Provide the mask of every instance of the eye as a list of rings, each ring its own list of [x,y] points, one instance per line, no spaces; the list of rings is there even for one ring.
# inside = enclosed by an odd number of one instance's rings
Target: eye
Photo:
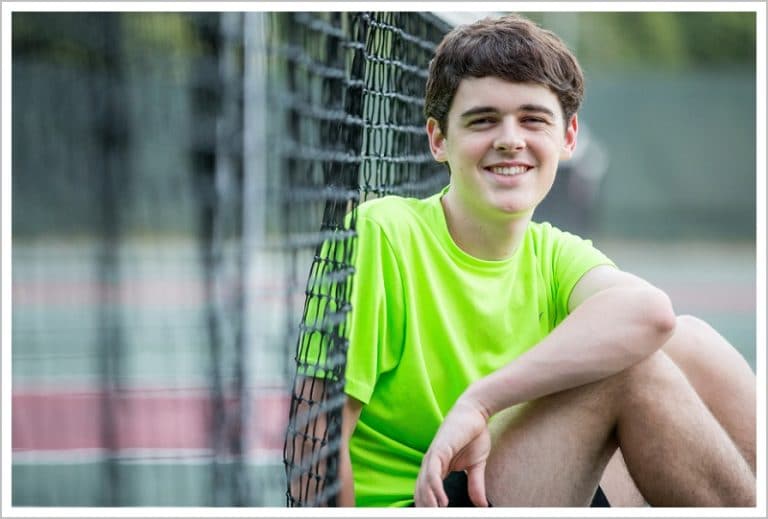
[[[550,122],[546,119],[542,117],[532,116],[526,116],[522,118],[522,122],[531,124],[540,125],[544,125],[549,123]]]
[[[490,116],[477,117],[479,118],[472,119],[468,122],[468,126],[476,128],[477,127],[483,127],[491,125],[495,123],[496,119]]]

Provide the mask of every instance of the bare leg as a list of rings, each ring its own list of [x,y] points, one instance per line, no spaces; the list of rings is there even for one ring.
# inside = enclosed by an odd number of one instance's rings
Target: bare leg
[[[730,343],[705,322],[690,316],[678,317],[677,331],[662,349],[682,370],[698,394],[738,447],[754,473],[756,461],[756,379],[748,363]]]
[[[609,502],[612,507],[640,507],[647,506],[647,503],[637,487],[629,472],[620,449],[618,448],[608,463],[601,479],[600,484]]]
[[[679,367],[703,401],[737,446],[754,473],[756,460],[756,416],[756,383],[754,374],[746,361],[732,345],[705,322],[690,316],[680,316],[674,336],[665,345],[663,350]],[[643,506],[642,498],[627,470],[620,452],[616,452],[606,468],[601,483],[606,495],[613,506]]]
[[[755,477],[729,437],[706,408],[681,372],[665,354],[657,353],[639,364],[607,379],[556,394],[512,408],[498,415],[492,422],[494,444],[486,472],[487,488],[490,501],[497,506],[587,506],[603,471],[618,443],[622,448],[629,470],[641,491],[651,504],[661,506],[753,506],[755,498]]]

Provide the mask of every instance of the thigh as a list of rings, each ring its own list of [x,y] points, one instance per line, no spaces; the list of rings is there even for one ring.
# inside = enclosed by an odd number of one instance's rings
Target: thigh
[[[679,316],[675,333],[669,341],[664,345],[663,350],[681,370],[712,413],[734,441],[754,472],[756,460],[756,437],[755,433],[756,413],[756,378],[750,366],[737,350],[724,338],[708,324],[692,316]]]
[[[708,324],[692,316],[679,316],[674,334],[663,347],[663,351],[679,368],[718,421],[728,433],[755,472],[755,409],[756,389],[755,376],[747,362],[732,345]],[[612,506],[645,506],[645,501],[628,471],[621,454],[618,450],[606,468],[601,483]]]
[[[602,472],[617,446],[614,432],[617,414],[611,378],[555,394],[510,408],[495,416],[490,424],[493,446],[486,471],[486,486],[489,500],[497,506],[588,506],[597,488]]]
[[[449,500],[448,507],[467,507],[474,508],[475,506],[470,497],[468,491],[468,479],[466,473],[462,472],[452,472],[444,479],[443,483],[444,489]],[[612,505],[607,498],[602,488],[598,487],[597,491],[591,500],[590,507],[611,507]],[[493,503],[489,501],[489,507],[494,507]]]
[[[601,479],[600,484],[612,507],[642,507],[647,506],[647,502],[640,492],[637,486],[629,472],[620,449],[617,449],[605,468]]]

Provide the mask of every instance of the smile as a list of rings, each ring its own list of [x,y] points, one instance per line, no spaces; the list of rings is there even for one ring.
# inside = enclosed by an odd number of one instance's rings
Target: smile
[[[504,176],[512,176],[519,175],[528,171],[529,167],[525,166],[517,166],[511,167],[503,166],[493,166],[486,169],[493,173]]]

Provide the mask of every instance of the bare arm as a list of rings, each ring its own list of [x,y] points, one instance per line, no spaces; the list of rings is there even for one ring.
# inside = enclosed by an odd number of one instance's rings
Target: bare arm
[[[362,403],[354,398],[347,396],[342,413],[342,441],[339,453],[339,476],[341,483],[341,488],[338,497],[338,505],[344,507],[355,507],[355,500],[353,474],[349,449],[349,442],[362,410]]]
[[[465,396],[475,399],[485,408],[490,416],[505,408],[549,394],[593,382],[619,372],[642,360],[661,348],[674,331],[676,319],[672,306],[666,294],[639,278],[608,266],[596,268],[586,274],[574,289],[570,301],[571,314],[541,342],[514,361],[474,384],[465,392]]]
[[[291,460],[290,486],[291,494],[296,501],[304,506],[326,506],[326,498],[320,498],[325,487],[325,476],[327,469],[327,457],[333,455],[325,445],[321,447],[320,440],[326,433],[328,422],[328,415],[320,409],[320,403],[325,400],[325,381],[318,378],[306,377],[297,379],[295,391],[298,398],[294,412],[292,436],[287,444],[286,456]],[[339,458],[338,475],[342,484],[336,502],[338,506],[354,506],[355,502],[351,463],[349,453],[349,441],[362,409],[362,404],[355,399],[347,397],[342,412],[341,440],[338,454]]]
[[[670,301],[664,293],[637,277],[607,266],[594,268],[581,279],[571,294],[569,305],[570,314],[559,326],[533,348],[502,368],[471,385],[461,396],[446,417],[423,460],[416,487],[416,505],[445,506],[448,500],[442,488],[442,480],[450,470],[466,470],[469,478],[469,494],[475,504],[481,506],[486,505],[483,475],[486,457],[491,449],[486,422],[495,413],[517,404],[598,380],[619,372],[649,356],[660,348],[673,333],[676,320]]]

